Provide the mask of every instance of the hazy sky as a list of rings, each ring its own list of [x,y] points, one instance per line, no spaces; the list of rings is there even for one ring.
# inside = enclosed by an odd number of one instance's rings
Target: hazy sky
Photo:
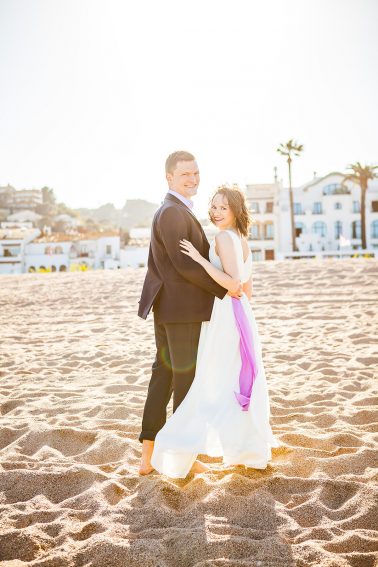
[[[166,192],[164,164],[167,154],[182,148],[197,155],[202,177],[195,212],[204,213],[209,193],[221,182],[268,183],[273,180],[273,167],[277,165],[279,176],[287,181],[286,163],[275,151],[278,145],[292,137],[304,144],[305,152],[294,164],[293,184],[301,184],[311,179],[315,170],[319,176],[333,170],[343,170],[350,161],[378,162],[378,0],[193,0],[184,3],[177,0],[0,0],[0,185],[11,184],[17,188],[53,187],[59,199],[71,206],[96,206],[110,201],[121,207],[128,198],[143,198],[159,203]]]

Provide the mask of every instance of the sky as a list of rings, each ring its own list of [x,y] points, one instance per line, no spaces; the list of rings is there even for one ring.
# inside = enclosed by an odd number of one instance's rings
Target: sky
[[[287,185],[287,163],[276,151],[279,144],[293,138],[304,145],[304,152],[293,164],[293,185],[299,185],[332,171],[344,171],[349,162],[378,163],[378,0],[192,0],[186,3],[179,0],[0,0],[0,187],[9,183],[17,189],[53,187],[58,200],[72,207],[96,207],[109,201],[122,208],[127,199],[142,198],[159,204],[167,191],[164,164],[167,155],[176,150],[188,150],[196,156],[202,176],[194,211],[201,216],[205,213],[210,193],[221,183],[272,183],[276,166],[279,178]]]

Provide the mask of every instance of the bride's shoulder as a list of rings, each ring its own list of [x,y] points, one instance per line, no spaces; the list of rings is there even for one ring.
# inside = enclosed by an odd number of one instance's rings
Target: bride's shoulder
[[[232,237],[233,231],[232,231],[228,229],[222,229],[218,231],[215,236],[215,239],[220,241],[223,240],[228,240],[232,239]]]
[[[232,235],[232,231],[227,230],[229,229],[220,230],[215,236],[215,242],[217,251],[221,250],[224,254],[235,254],[236,250],[236,244],[235,240]]]
[[[231,231],[225,229],[223,230],[219,230],[217,234],[215,236],[215,240],[217,244],[225,244],[233,242],[233,237],[232,239]]]

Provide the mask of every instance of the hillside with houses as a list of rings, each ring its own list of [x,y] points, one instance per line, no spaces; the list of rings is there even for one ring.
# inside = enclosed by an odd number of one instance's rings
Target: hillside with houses
[[[94,209],[72,209],[63,203],[57,203],[53,190],[49,188],[16,190],[11,184],[0,188],[0,273],[10,273],[71,271],[91,269],[117,269],[123,267],[144,267],[146,263],[149,238],[149,228],[158,205],[139,199],[126,201],[125,206],[118,210],[110,203]]]

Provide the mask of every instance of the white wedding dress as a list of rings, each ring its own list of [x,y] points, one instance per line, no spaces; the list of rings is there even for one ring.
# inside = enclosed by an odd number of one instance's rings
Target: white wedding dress
[[[257,372],[248,411],[243,411],[236,398],[234,392],[239,390],[239,375],[241,367],[240,340],[232,305],[232,298],[227,295],[221,300],[215,297],[211,320],[202,324],[198,352],[195,378],[185,398],[157,435],[151,460],[152,466],[159,472],[172,478],[185,478],[199,454],[205,454],[212,457],[222,457],[225,466],[241,464],[258,469],[264,469],[271,458],[271,448],[280,446],[272,433],[269,421],[270,407],[260,341],[254,315],[245,293],[240,300],[242,303],[252,330]],[[250,278],[252,266],[251,253],[244,263],[242,244],[235,232],[228,230],[234,241],[234,246],[243,283]],[[218,268],[223,269],[220,259],[215,252],[215,238],[211,243],[209,253],[210,262]]]

